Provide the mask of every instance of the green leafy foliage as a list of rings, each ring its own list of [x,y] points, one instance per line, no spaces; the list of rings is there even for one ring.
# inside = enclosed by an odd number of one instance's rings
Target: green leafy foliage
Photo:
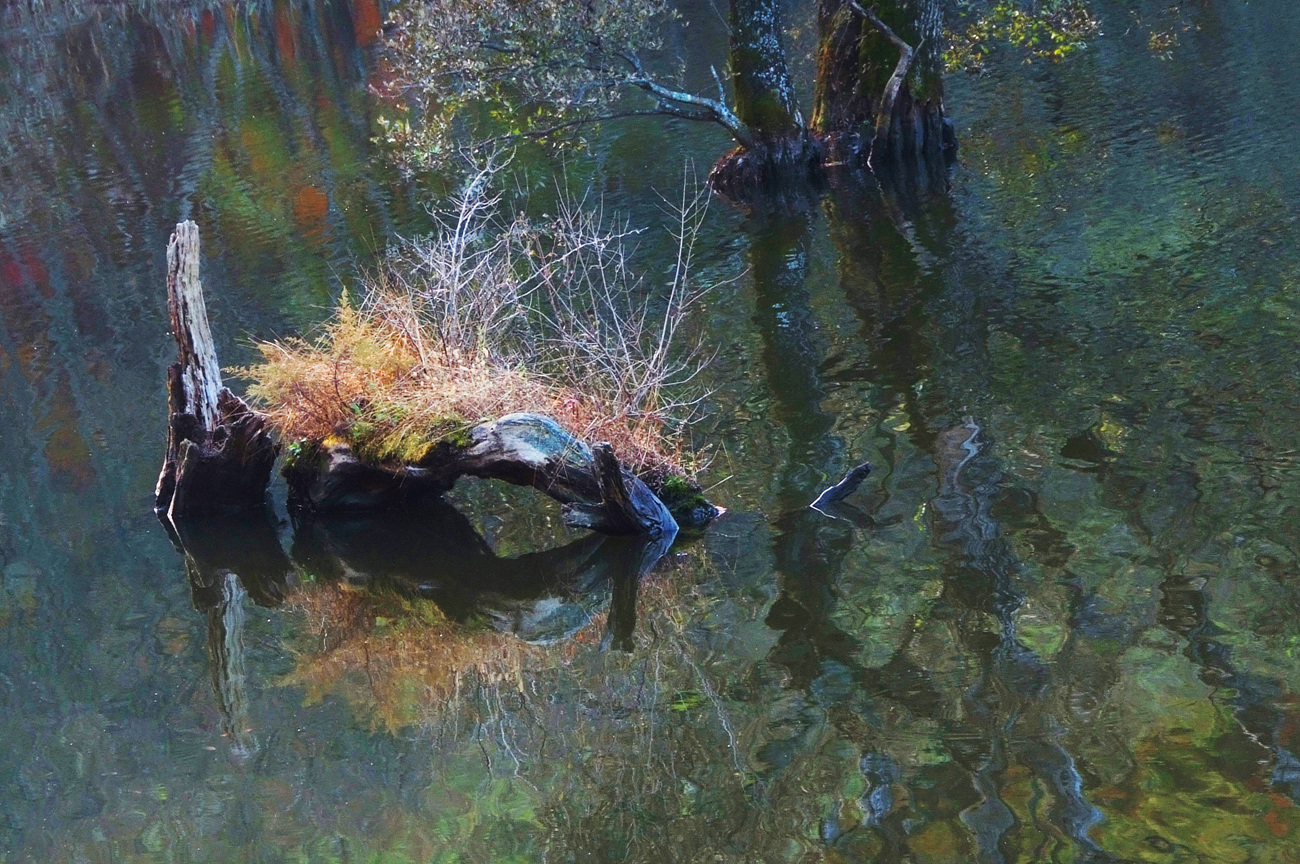
[[[981,72],[988,57],[1000,46],[1007,46],[1024,54],[1026,63],[1039,59],[1058,61],[1086,47],[1088,39],[1099,32],[1100,22],[1092,13],[1086,0],[1046,0],[1042,2],[1023,2],[1019,0],[994,0],[990,3],[959,0],[957,7],[960,23],[946,33],[949,45],[944,54],[944,62],[949,71]]]
[[[384,139],[410,168],[437,165],[456,155],[461,147],[499,138],[546,135],[548,129],[558,132],[611,113],[627,89],[644,76],[637,57],[659,47],[660,31],[673,14],[666,0],[589,0],[577,4],[556,0],[437,0],[401,6],[394,14],[389,49],[393,86],[406,94],[414,107],[398,106],[396,114],[381,119]]]

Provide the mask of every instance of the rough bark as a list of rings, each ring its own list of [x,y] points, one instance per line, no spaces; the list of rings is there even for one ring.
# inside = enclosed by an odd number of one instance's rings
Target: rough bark
[[[731,198],[743,200],[756,191],[786,184],[805,184],[819,175],[824,152],[816,138],[811,135],[800,110],[788,66],[783,39],[783,26],[780,0],[730,0],[730,53],[736,117],[751,131],[753,141],[744,143],[718,160],[709,178],[714,189]]]
[[[590,447],[545,415],[520,413],[475,426],[465,435],[442,443],[417,465],[375,465],[361,462],[345,442],[328,442],[313,457],[300,459],[286,467],[291,504],[318,512],[382,508],[412,504],[417,499],[447,492],[462,475],[533,487],[564,504],[565,523],[617,535],[673,536],[679,525],[662,501],[638,477],[620,466],[608,443]]]
[[[955,140],[944,116],[940,57],[942,17],[939,0],[889,0],[868,6],[853,0],[818,0],[819,50],[811,127],[826,143],[830,160],[859,165],[871,160],[873,169],[908,158],[933,161],[954,147]]]
[[[208,322],[199,273],[200,252],[198,227],[191,220],[178,224],[168,246],[167,294],[172,331],[178,345],[178,362],[168,368],[169,420],[167,450],[156,488],[155,510],[173,521],[186,516],[261,507],[278,447],[268,430],[266,420],[224,387]]]
[[[797,133],[806,125],[798,105],[788,67],[783,40],[783,26],[780,0],[730,0],[730,44],[732,80],[735,97],[735,114],[759,136],[777,138]]]

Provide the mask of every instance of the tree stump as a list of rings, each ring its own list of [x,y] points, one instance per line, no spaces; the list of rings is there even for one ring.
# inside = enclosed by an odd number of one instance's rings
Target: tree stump
[[[361,510],[413,504],[418,498],[447,492],[462,475],[532,486],[563,503],[565,523],[609,534],[672,539],[680,525],[662,499],[634,474],[621,466],[609,444],[586,445],[546,415],[519,413],[478,425],[430,450],[429,456],[413,464],[372,464],[358,459],[348,444],[338,441],[301,442],[285,469],[291,505],[313,511]],[[167,289],[172,328],[178,347],[178,361],[167,370],[170,414],[166,457],[156,486],[156,512],[175,525],[180,518],[264,507],[270,473],[280,449],[271,432],[267,416],[253,410],[223,386],[199,278],[199,237],[197,225],[189,221],[179,224],[169,243]],[[678,511],[694,525],[706,524],[718,511],[695,490],[689,490]]]
[[[185,516],[238,511],[263,505],[270,475],[279,447],[268,430],[266,417],[251,409],[224,386],[209,326],[199,273],[200,251],[198,227],[193,221],[179,223],[167,246],[167,297],[172,331],[178,347],[178,362],[168,368],[169,420],[167,450],[156,488],[155,511],[173,522]]]

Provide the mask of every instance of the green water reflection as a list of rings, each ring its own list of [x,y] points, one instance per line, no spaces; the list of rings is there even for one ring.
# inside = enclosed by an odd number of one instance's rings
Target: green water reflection
[[[457,491],[455,504],[402,521],[290,521],[279,503],[256,518],[165,533],[148,511],[163,430],[162,372],[172,352],[162,304],[162,249],[176,219],[196,217],[205,232],[205,279],[223,360],[244,362],[249,338],[308,330],[390,237],[424,229],[431,184],[402,182],[370,145],[382,70],[373,49],[384,8],[364,1],[337,4],[56,7],[40,22],[14,5],[0,10],[0,466],[0,861],[1300,861],[1300,636],[1299,247],[1293,134],[1300,84],[1291,56],[1300,28],[1282,0],[1196,4],[1169,59],[1153,55],[1125,5],[1098,3],[1106,35],[1065,66],[997,66],[982,80],[951,79],[949,103],[964,147],[947,192],[886,191],[845,176],[805,214],[748,218],[718,203],[701,243],[701,277],[719,282],[699,312],[718,352],[699,438],[715,451],[706,484],[730,511],[706,532],[666,550],[567,534],[541,496],[483,485]],[[566,170],[643,225],[661,218],[653,189],[676,189],[686,157],[708,160],[727,144],[710,129],[647,124],[611,128]],[[720,59],[721,23],[705,3],[672,41],[701,82]],[[864,458],[877,466],[866,486],[831,516],[805,507],[821,487]],[[532,206],[544,207],[554,168],[524,153]]]

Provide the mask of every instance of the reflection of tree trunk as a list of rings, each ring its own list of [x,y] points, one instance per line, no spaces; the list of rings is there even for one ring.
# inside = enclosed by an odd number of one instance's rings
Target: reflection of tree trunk
[[[824,203],[831,239],[836,249],[841,290],[861,323],[861,337],[869,352],[873,408],[886,415],[902,407],[909,421],[906,435],[919,450],[928,450],[934,436],[920,404],[920,385],[931,373],[935,350],[927,336],[928,315],[924,301],[943,286],[930,278],[920,264],[912,236],[916,233],[898,201],[871,184],[842,182],[835,185]],[[942,237],[931,248],[942,250]]]
[[[1056,722],[1030,709],[1045,705],[1049,687],[1048,668],[1036,654],[1018,642],[1015,613],[1025,599],[1013,580],[1021,564],[995,512],[1006,482],[1000,464],[988,455],[991,445],[981,425],[970,419],[939,434],[935,450],[941,485],[934,504],[940,541],[961,550],[952,573],[946,577],[943,598],[959,614],[958,629],[963,644],[981,659],[981,680],[967,691],[963,708],[988,738],[987,749],[965,753],[961,760],[971,765],[972,781],[981,794],[981,802],[966,809],[962,818],[975,837],[979,862],[1003,863],[1002,840],[1016,823],[994,780],[1007,751],[1028,768],[1051,793],[1048,821],[1078,845],[1086,861],[1113,861],[1090,836],[1090,830],[1103,816],[1087,799],[1082,778],[1074,759],[1059,742]],[[991,638],[980,616],[962,615],[966,611],[983,612],[997,620],[999,633]],[[1025,732],[1016,731],[1017,724],[1034,722]],[[985,743],[972,737],[969,744],[983,748]]]
[[[781,507],[801,508],[812,498],[825,475],[809,472],[842,467],[827,465],[843,446],[829,435],[835,419],[820,407],[826,395],[819,373],[824,348],[818,344],[817,321],[804,286],[808,274],[811,240],[808,221],[803,218],[775,220],[753,236],[750,256],[758,304],[757,325],[763,345],[762,352],[768,385],[772,393],[774,418],[784,426],[791,445],[782,477]]]
[[[633,637],[637,620],[636,605],[640,581],[667,552],[669,545],[662,541],[610,540],[605,551],[612,589],[606,631],[602,641],[602,649],[630,652],[634,649]]]
[[[1160,586],[1160,624],[1187,640],[1185,654],[1198,668],[1198,676],[1208,687],[1228,692],[1227,701],[1240,728],[1242,753],[1257,749],[1257,762],[1272,765],[1270,783],[1289,795],[1293,801],[1300,801],[1300,760],[1283,742],[1282,730],[1288,718],[1276,702],[1285,689],[1279,681],[1241,671],[1233,660],[1231,648],[1216,638],[1221,633],[1209,615],[1210,600],[1203,587],[1203,580],[1194,579],[1177,572],[1172,568]]]
[[[908,157],[931,161],[955,143],[944,119],[940,60],[942,16],[939,0],[889,0],[871,5],[878,9],[879,22],[872,22],[873,13],[855,0],[818,0],[819,46],[812,129],[827,140],[832,158],[860,165],[872,154],[873,167]],[[902,83],[890,98],[890,81],[899,65],[900,49],[890,36],[894,34],[914,52]],[[893,107],[872,152],[880,106]]]
[[[206,611],[208,626],[207,649],[214,695],[222,715],[222,732],[231,741],[231,753],[242,762],[254,755],[259,747],[251,726],[247,697],[244,629],[246,618],[243,602],[246,595],[235,572],[223,571],[219,576],[220,602]]]
[[[244,602],[249,596],[261,606],[275,606],[281,601],[291,566],[279,543],[272,514],[266,509],[243,515],[180,520],[174,525],[164,519],[164,525],[174,531],[172,539],[183,552],[195,607],[204,613],[207,618],[209,671],[216,703],[222,715],[222,732],[231,741],[231,752],[237,759],[244,760],[255,754],[259,746],[251,728],[247,695],[244,628],[246,620]]]
[[[753,190],[779,185],[784,181],[806,184],[819,174],[823,157],[821,146],[808,129],[798,105],[788,66],[783,39],[783,26],[780,0],[731,0],[730,10],[732,79],[737,117],[756,134],[753,145],[739,147],[722,158],[713,169],[710,180],[715,189],[734,198],[744,199]]]

